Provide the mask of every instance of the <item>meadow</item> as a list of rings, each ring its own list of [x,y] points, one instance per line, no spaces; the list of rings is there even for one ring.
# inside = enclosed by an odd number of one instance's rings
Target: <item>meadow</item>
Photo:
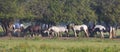
[[[73,37],[69,38],[65,38],[67,37],[61,38],[51,38],[53,39],[47,38],[41,38],[35,37],[31,39],[29,38],[8,38],[8,36],[5,40],[4,38],[2,39],[1,37],[0,42],[0,52],[119,52],[120,50],[120,39],[112,39],[104,38],[106,39],[96,38],[71,38]]]
[[[78,34],[80,35],[78,38],[71,37],[67,38],[69,37],[63,37],[59,38],[57,37],[53,38],[43,37],[37,37],[37,36],[32,38],[28,37],[0,37],[0,52],[120,52],[120,37],[119,39],[120,30],[116,32],[116,33],[118,37],[119,38],[113,39],[106,38],[102,39],[98,36],[100,36],[99,33],[96,37],[88,38],[82,37],[85,35],[81,35],[79,34],[84,34],[82,33]],[[108,33],[106,33],[107,38],[108,37]]]

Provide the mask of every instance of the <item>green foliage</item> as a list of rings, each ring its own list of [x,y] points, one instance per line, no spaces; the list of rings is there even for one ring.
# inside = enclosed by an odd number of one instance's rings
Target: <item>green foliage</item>
[[[39,20],[38,19],[46,23],[51,23],[49,22],[53,23],[58,24],[62,22],[67,23],[73,22],[77,24],[79,24],[86,23],[90,21],[97,22],[109,22],[111,24],[120,23],[120,0],[9,0],[11,1],[5,0],[0,0],[0,18],[14,18],[27,19],[31,19],[31,20],[35,18],[35,19]]]
[[[31,11],[25,11],[28,10],[24,7],[26,6],[25,1],[21,0],[22,1],[16,0],[9,0],[11,1],[4,0],[0,0],[0,17],[3,18],[12,18],[10,19],[19,18],[27,18],[25,17],[29,18],[27,17],[33,17],[31,13],[29,12]]]
[[[120,16],[119,18],[120,11],[119,7],[120,9],[119,5],[120,7],[120,1],[118,0],[94,0],[93,3],[94,1],[93,5],[92,9],[93,7],[93,11],[94,9],[95,11],[98,16],[98,21],[100,22],[105,21],[103,22],[107,22],[111,24],[119,23],[120,18],[119,20]]]

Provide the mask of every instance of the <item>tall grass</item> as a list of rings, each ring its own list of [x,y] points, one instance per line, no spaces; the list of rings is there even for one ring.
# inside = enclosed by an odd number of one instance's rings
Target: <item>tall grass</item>
[[[41,39],[34,39],[36,40],[32,39],[26,39],[28,40],[24,39],[20,39],[16,40],[15,39],[7,40],[0,40],[0,52],[119,52],[120,50],[120,46],[119,48],[120,44],[120,41],[117,39],[112,39],[114,40],[109,39],[105,39],[93,38],[84,38],[68,39],[65,40],[57,38],[55,39],[45,39],[39,38]]]

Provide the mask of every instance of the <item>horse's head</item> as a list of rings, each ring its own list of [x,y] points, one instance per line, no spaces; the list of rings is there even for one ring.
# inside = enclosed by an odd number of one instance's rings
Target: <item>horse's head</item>
[[[43,31],[43,33],[50,33],[48,32],[50,31],[47,30]]]
[[[90,24],[89,26],[88,24],[88,30],[90,30],[90,31],[94,29],[95,25],[94,24]]]
[[[53,31],[51,29],[47,29],[42,32],[46,34],[49,36],[50,36],[50,35]]]
[[[51,31],[51,27],[49,28],[44,30],[43,33],[49,33]]]

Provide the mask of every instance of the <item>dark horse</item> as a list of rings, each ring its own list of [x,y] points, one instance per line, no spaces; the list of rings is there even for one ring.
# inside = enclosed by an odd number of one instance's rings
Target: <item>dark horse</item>
[[[104,34],[102,33],[108,32],[109,34],[109,36],[110,40],[111,38],[115,38],[116,37],[115,30],[116,32],[115,27],[116,26],[110,25],[97,25],[93,24],[92,26],[89,26],[89,32],[91,35],[92,38],[94,35],[94,33],[99,32],[100,32],[101,36],[101,38],[104,38]]]
[[[40,25],[32,25],[28,26],[25,30],[24,28],[24,33],[25,33],[29,32],[32,37],[35,35],[40,35],[41,33],[41,29]]]

